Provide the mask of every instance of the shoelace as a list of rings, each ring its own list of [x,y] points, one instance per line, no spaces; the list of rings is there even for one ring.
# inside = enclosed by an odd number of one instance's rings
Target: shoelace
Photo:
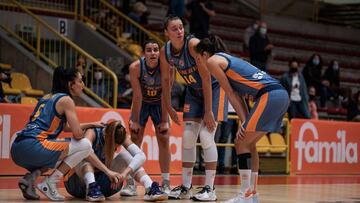
[[[158,184],[155,182],[152,184],[151,190],[150,188],[150,193],[153,194],[161,194],[162,193],[160,189]]]
[[[195,189],[200,189],[202,190],[197,193],[202,193],[200,194],[207,192],[209,193],[211,190],[209,186],[204,186],[206,187],[198,187]]]

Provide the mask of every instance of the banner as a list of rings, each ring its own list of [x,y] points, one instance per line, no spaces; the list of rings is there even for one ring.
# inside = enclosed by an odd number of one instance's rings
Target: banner
[[[322,121],[316,120],[291,119],[291,135],[290,146],[291,154],[290,158],[291,162],[291,173],[300,174],[360,174],[359,152],[360,136],[360,123],[348,122]]]
[[[25,173],[25,169],[19,167],[12,162],[10,151],[11,145],[15,138],[17,132],[23,129],[27,122],[34,108],[34,105],[12,104],[0,104],[0,175],[16,175]],[[130,110],[97,108],[77,107],[76,111],[80,122],[88,122],[101,121],[105,122],[111,119],[115,119],[120,120],[128,129],[128,123],[130,116]],[[155,129],[150,118],[145,130],[142,146],[143,150],[147,157],[144,167],[147,173],[152,174],[160,174],[159,159],[159,150],[155,134]],[[178,126],[175,124],[171,126],[170,137],[170,145],[171,157],[170,174],[181,174],[181,164],[182,156],[181,152],[182,134],[183,131],[182,126]],[[68,137],[72,134],[64,133],[60,137]],[[183,116],[179,114],[179,119]]]

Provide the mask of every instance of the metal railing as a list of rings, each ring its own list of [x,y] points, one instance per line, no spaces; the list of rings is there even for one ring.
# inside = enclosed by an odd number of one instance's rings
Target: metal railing
[[[12,36],[18,40],[20,44],[27,48],[35,54],[37,58],[43,61],[53,68],[58,66],[71,67],[76,67],[78,63],[78,57],[81,56],[85,57],[91,64],[90,66],[85,66],[83,71],[84,75],[84,82],[86,86],[84,89],[85,93],[92,97],[102,104],[103,106],[116,108],[117,104],[118,82],[117,77],[112,71],[100,62],[57,31],[43,20],[34,14],[25,6],[15,0],[10,0],[6,1],[1,1],[0,5],[2,9],[0,20],[0,27]],[[102,77],[100,80],[99,78],[95,72],[101,72]],[[11,21],[6,21],[5,18],[11,18]]]
[[[145,40],[151,38],[159,42],[161,47],[165,42],[161,38],[156,35],[152,33],[142,26],[117,9],[110,3],[105,0],[92,1],[80,0],[80,14],[79,18],[85,22],[89,23],[95,26],[97,30],[98,30],[114,42],[123,47],[126,48],[126,41],[118,40],[121,38],[127,38],[139,45],[143,44]]]

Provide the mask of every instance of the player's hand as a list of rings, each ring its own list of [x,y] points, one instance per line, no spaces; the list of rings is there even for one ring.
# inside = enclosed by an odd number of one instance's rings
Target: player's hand
[[[169,123],[167,122],[161,122],[159,125],[158,129],[161,135],[162,134],[166,134],[168,132],[169,128]]]
[[[105,127],[106,124],[105,123],[101,121],[96,121],[98,122],[92,122],[91,124],[91,128]]]
[[[214,118],[213,112],[211,111],[212,112],[208,112],[204,114],[204,118],[203,119],[204,123],[207,128],[209,132],[214,132],[212,131],[216,130],[216,122]]]
[[[243,140],[245,136],[245,130],[242,123],[240,123],[238,129],[237,133],[236,134],[236,139],[241,140]]]
[[[137,134],[138,134],[138,131],[139,133],[141,127],[139,123],[135,122],[134,122],[130,120],[129,123],[129,127],[131,132]]]
[[[178,115],[174,108],[170,108],[172,109],[168,112],[169,114],[169,115],[174,122],[178,125],[181,125],[180,121],[178,117]]]
[[[111,182],[111,188],[115,190],[119,188],[121,185],[121,184],[125,179],[125,177],[121,176],[123,175],[116,172],[109,170],[107,173],[107,175],[109,178]]]

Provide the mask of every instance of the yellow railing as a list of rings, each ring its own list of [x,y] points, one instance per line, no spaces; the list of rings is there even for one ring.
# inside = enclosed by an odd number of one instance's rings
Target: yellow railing
[[[120,45],[120,46],[124,45],[124,49],[127,42],[120,39],[129,38],[137,44],[142,45],[146,39],[151,38],[159,42],[161,46],[165,43],[161,38],[154,34],[149,31],[139,24],[117,9],[106,0],[101,0],[84,3],[87,0],[80,0],[80,19],[95,26],[96,28],[114,42]]]
[[[80,55],[87,59],[92,64],[84,67],[84,82],[86,86],[84,89],[86,93],[102,104],[103,106],[117,108],[117,103],[118,83],[117,76],[108,68],[96,59],[79,47],[66,37],[60,34],[52,27],[40,18],[35,15],[26,7],[15,0],[0,1],[2,9],[2,15],[5,15],[12,20],[7,22],[4,17],[0,19],[0,24],[1,28],[18,40],[21,44],[33,52],[40,59],[50,66],[54,68],[60,65],[66,67],[76,67],[78,63],[77,59]],[[102,78],[96,77],[95,72],[102,72]]]

